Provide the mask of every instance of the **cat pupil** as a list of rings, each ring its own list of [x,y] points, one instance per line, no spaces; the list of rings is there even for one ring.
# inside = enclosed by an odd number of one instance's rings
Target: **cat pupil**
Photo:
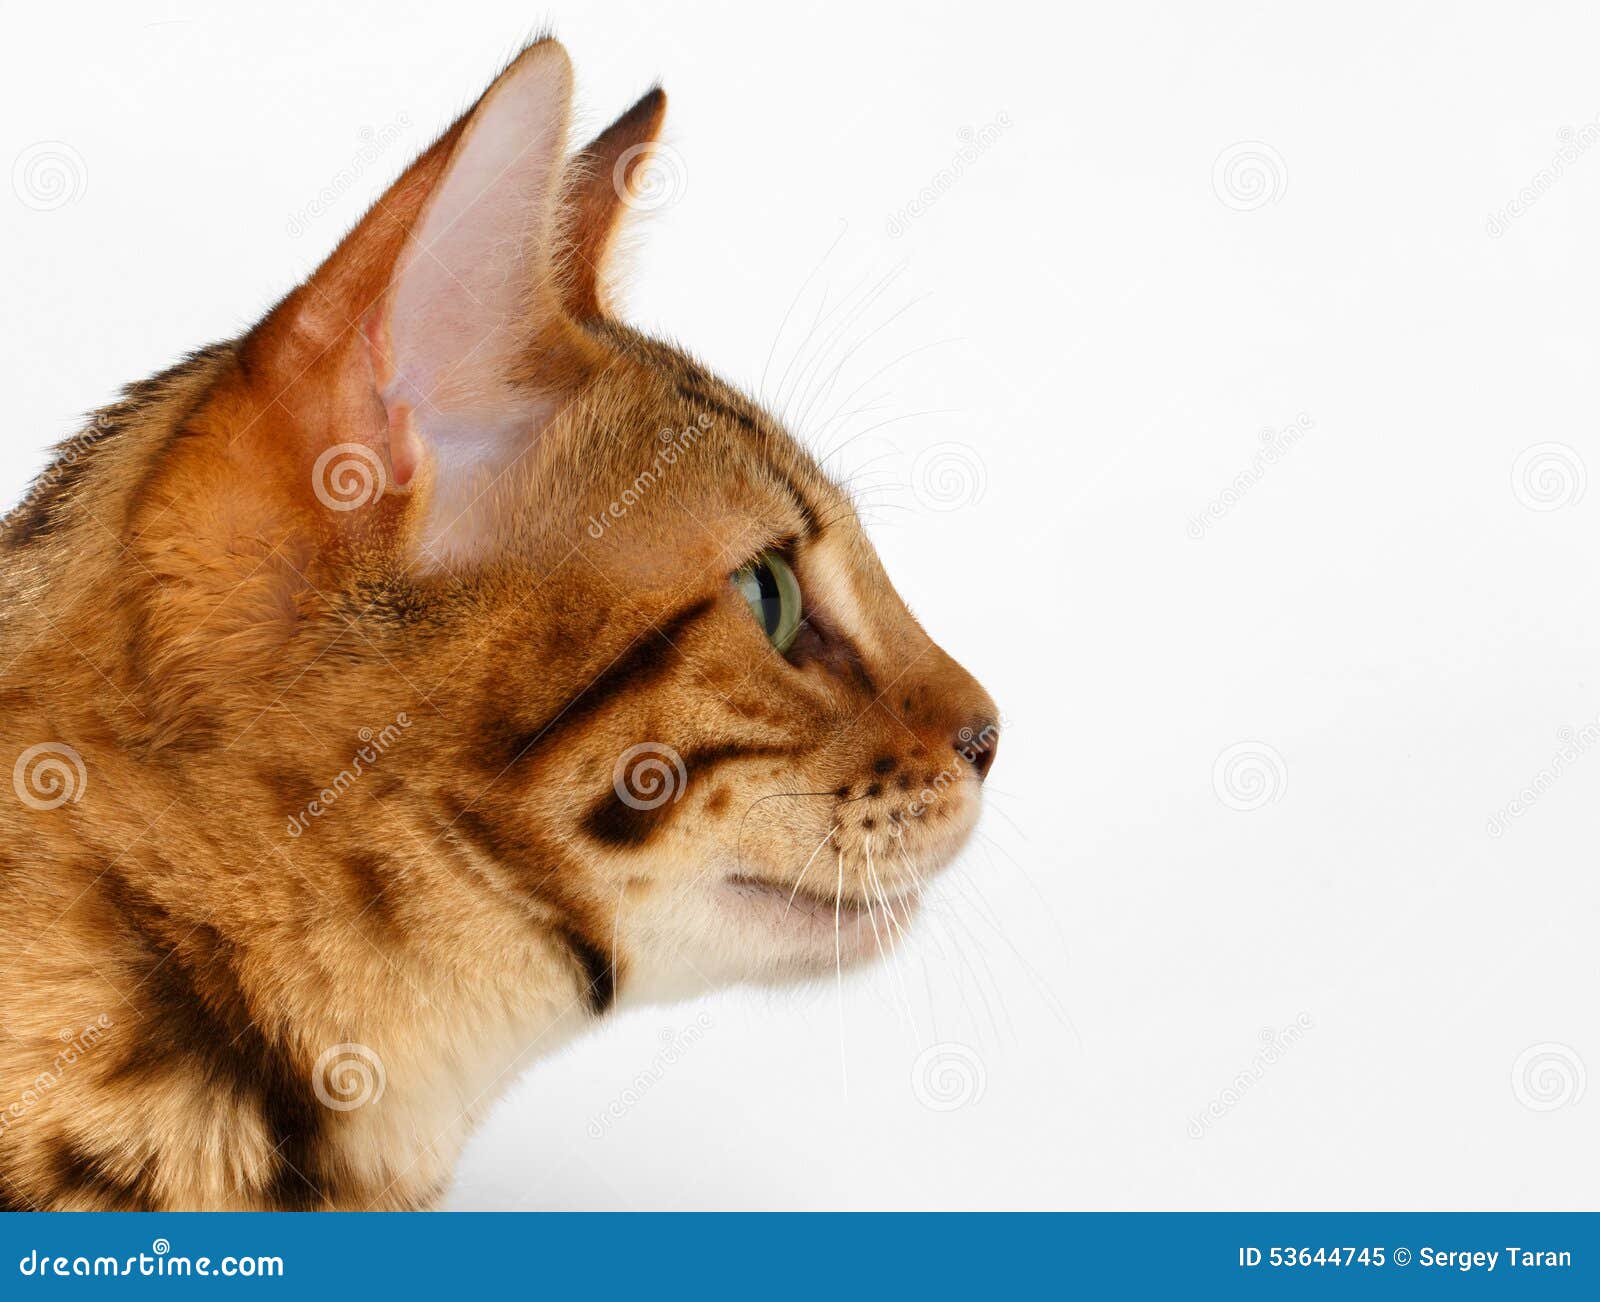
[[[769,638],[775,636],[780,626],[782,607],[781,597],[777,580],[769,564],[763,560],[754,567],[754,574],[759,590],[760,611],[763,627]]]

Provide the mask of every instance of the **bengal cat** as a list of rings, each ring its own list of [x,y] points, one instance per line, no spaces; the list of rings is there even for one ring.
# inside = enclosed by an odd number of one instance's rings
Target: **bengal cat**
[[[774,417],[679,350],[618,321],[606,269],[666,108],[656,89],[569,159],[570,62],[557,42],[531,44],[381,198],[317,271],[247,332],[133,386],[67,444],[0,529],[0,762],[15,764],[0,815],[0,1204],[13,1209],[416,1209],[438,1205],[464,1139],[511,1076],[627,999],[665,999],[720,983],[805,979],[872,957],[902,934],[925,883],[971,831],[998,734],[991,698],[925,634],[891,586],[848,500]]]

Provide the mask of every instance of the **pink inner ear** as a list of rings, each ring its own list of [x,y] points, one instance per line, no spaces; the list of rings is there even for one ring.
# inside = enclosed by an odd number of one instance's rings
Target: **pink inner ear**
[[[459,514],[475,489],[502,469],[531,439],[550,404],[509,382],[514,363],[539,329],[550,297],[539,288],[547,273],[554,194],[559,179],[570,93],[570,71],[561,48],[549,43],[533,47],[496,82],[475,111],[400,258],[383,306],[365,329],[390,430],[391,458],[397,484],[407,484],[425,459],[432,463],[439,506]],[[455,517],[447,513],[435,523],[445,530]]]

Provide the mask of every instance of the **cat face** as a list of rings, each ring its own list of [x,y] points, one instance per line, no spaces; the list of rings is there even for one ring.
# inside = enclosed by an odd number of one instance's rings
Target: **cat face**
[[[980,686],[927,636],[892,587],[850,503],[777,420],[679,351],[627,328],[611,314],[604,273],[635,174],[657,133],[666,101],[655,91],[569,162],[563,159],[570,75],[561,47],[547,40],[524,51],[474,108],[398,181],[320,270],[250,334],[142,498],[141,563],[158,582],[144,628],[189,627],[204,609],[206,637],[151,643],[157,741],[248,733],[265,773],[292,767],[308,732],[338,735],[404,709],[408,742],[384,763],[383,801],[353,800],[298,834],[294,853],[347,863],[351,855],[445,853],[471,888],[512,901],[571,945],[596,1004],[617,987],[648,996],[720,981],[804,976],[888,950],[908,926],[922,888],[969,836],[998,737],[996,708]],[[314,700],[313,721],[275,727],[277,702]]]

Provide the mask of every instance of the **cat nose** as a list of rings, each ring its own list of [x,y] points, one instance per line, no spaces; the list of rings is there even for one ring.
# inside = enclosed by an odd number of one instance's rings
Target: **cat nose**
[[[973,766],[980,783],[985,779],[993,763],[998,743],[999,725],[993,718],[978,718],[961,727],[952,741],[952,746],[959,755]]]

